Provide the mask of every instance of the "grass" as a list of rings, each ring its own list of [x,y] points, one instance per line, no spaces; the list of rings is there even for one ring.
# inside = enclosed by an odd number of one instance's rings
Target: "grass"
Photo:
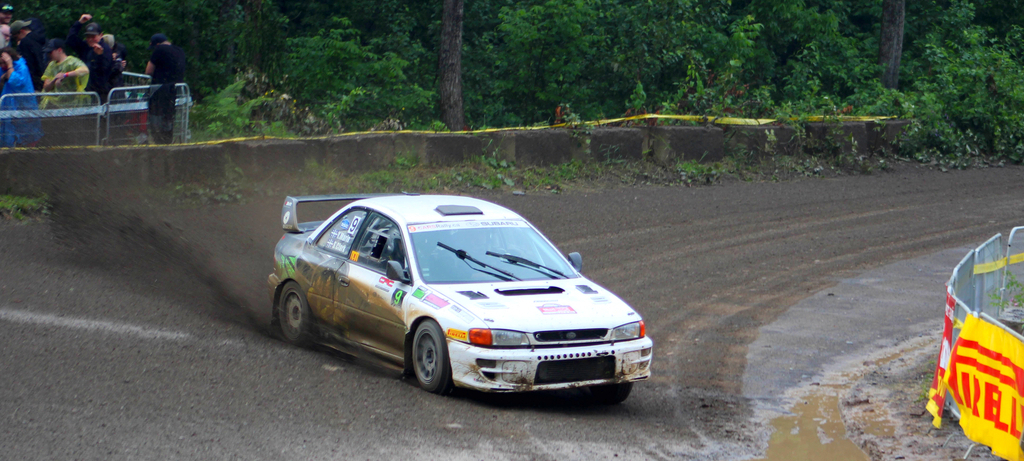
[[[889,168],[886,159],[845,156],[834,158],[809,155],[790,156],[780,155],[755,157],[729,156],[720,161],[704,163],[694,160],[680,161],[671,165],[663,165],[648,159],[628,161],[586,161],[574,160],[561,164],[542,166],[519,167],[510,161],[484,155],[453,166],[435,167],[420,165],[414,158],[400,156],[387,167],[367,173],[346,174],[343,167],[323,164],[310,160],[305,165],[303,186],[307,192],[335,191],[340,192],[429,192],[486,190],[539,191],[555,193],[574,188],[587,189],[598,187],[650,185],[691,187],[716,184],[729,177],[747,181],[774,181],[813,177],[831,177],[849,174],[867,174]]]
[[[47,215],[50,209],[48,201],[48,197],[44,195],[36,198],[8,195],[0,195],[0,219],[15,220],[19,221]]]
[[[656,162],[646,153],[643,159],[626,161],[620,160],[590,161],[572,160],[561,164],[521,167],[512,161],[483,154],[452,166],[433,166],[421,164],[416,155],[400,154],[387,166],[368,172],[347,172],[345,166],[308,159],[299,171],[278,176],[264,183],[247,178],[241,168],[230,163],[225,166],[223,178],[191,184],[179,184],[158,191],[175,203],[194,206],[218,205],[245,201],[255,196],[300,195],[335,193],[413,192],[422,193],[472,193],[476,191],[519,191],[533,193],[560,193],[566,190],[589,190],[627,186],[697,187],[716,184],[728,178],[745,181],[775,181],[814,177],[831,177],[849,174],[867,174],[889,167],[885,159],[874,157],[870,159],[843,157],[772,155],[745,155],[730,153],[722,160],[714,162],[687,160],[667,165]]]

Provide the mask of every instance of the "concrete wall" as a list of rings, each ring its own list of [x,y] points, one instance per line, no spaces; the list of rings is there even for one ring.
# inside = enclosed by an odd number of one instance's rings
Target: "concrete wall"
[[[884,121],[835,124],[808,124],[801,128],[786,126],[669,126],[626,128],[604,127],[587,130],[547,129],[468,134],[383,133],[333,137],[328,139],[246,141],[207,145],[58,149],[28,149],[0,151],[0,193],[27,193],[59,187],[67,188],[84,181],[95,185],[105,181],[112,186],[137,185],[156,186],[222,178],[229,165],[240,168],[246,177],[259,181],[282,171],[299,172],[311,161],[344,171],[363,172],[386,167],[400,157],[413,158],[421,165],[438,166],[453,165],[483,154],[512,162],[521,167],[564,163],[571,160],[592,161],[629,161],[647,158],[664,165],[671,165],[680,161],[715,162],[730,154],[754,158],[773,155],[790,155],[800,153],[869,155],[892,152],[893,145],[909,121]]]

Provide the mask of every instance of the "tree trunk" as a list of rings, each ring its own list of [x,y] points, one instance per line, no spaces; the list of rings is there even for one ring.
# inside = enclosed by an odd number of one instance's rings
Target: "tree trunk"
[[[464,127],[464,116],[461,74],[462,25],[463,21],[463,0],[443,0],[443,13],[441,39],[439,54],[439,91],[441,115],[441,121],[452,131],[461,131]]]
[[[879,62],[883,68],[881,80],[884,87],[890,89],[898,89],[899,70],[903,44],[905,0],[883,0],[882,11],[882,18],[879,57]]]

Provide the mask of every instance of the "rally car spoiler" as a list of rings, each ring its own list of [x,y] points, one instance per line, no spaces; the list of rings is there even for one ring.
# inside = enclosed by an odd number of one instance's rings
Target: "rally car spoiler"
[[[283,226],[283,230],[290,233],[301,233],[312,229],[319,225],[319,222],[309,222],[300,224],[297,215],[297,208],[299,203],[339,201],[353,201],[376,197],[396,195],[396,194],[379,193],[377,194],[358,194],[350,195],[342,194],[303,196],[294,197],[290,196],[286,197],[282,210],[281,219]]]

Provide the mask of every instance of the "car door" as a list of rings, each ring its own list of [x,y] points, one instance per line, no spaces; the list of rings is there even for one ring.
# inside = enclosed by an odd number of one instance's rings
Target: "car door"
[[[378,213],[374,213],[367,217],[366,227],[359,235],[350,253],[351,268],[350,273],[352,294],[358,296],[349,300],[349,304],[345,306],[349,314],[352,339],[364,345],[399,361],[403,360],[406,328],[403,307],[405,295],[409,293],[411,286],[386,277],[387,261],[396,260],[404,269],[409,266],[400,228],[390,219]]]
[[[309,262],[312,267],[310,288],[307,297],[312,313],[324,324],[335,327],[342,336],[347,336],[346,312],[338,307],[337,300],[346,296],[350,285],[349,271],[350,267],[347,255],[360,225],[367,214],[366,210],[357,209],[347,212],[338,218],[323,232],[309,251]]]

